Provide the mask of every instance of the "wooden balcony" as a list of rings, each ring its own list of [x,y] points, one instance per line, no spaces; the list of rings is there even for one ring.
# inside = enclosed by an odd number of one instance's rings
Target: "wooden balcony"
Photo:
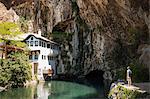
[[[47,74],[48,76],[52,76],[53,72],[53,70],[49,69],[47,70],[43,70],[43,74]]]

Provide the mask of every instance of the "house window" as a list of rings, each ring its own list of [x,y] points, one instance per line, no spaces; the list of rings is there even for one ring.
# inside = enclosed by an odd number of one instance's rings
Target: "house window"
[[[47,48],[50,48],[50,44],[47,44]]]
[[[53,57],[53,60],[55,60],[55,57]]]
[[[45,42],[42,42],[42,47],[45,45],[43,43]]]
[[[38,60],[38,55],[35,55],[34,59],[35,57],[35,60]]]
[[[47,62],[49,63],[50,66],[51,64],[51,62]]]
[[[46,47],[45,41],[44,43],[44,47]]]
[[[32,55],[29,55],[29,60],[32,60]]]
[[[42,54],[42,59],[44,59],[44,56]]]
[[[42,55],[42,59],[45,60],[46,60],[46,56]]]
[[[38,41],[35,41],[35,46],[38,46]]]
[[[39,41],[39,46],[41,46],[41,41]]]
[[[29,41],[26,41],[26,43],[29,47]]]
[[[51,49],[53,49],[53,45],[51,45]]]
[[[48,56],[48,60],[50,61],[54,60],[54,57],[52,56]]]
[[[33,40],[33,37],[31,37],[31,40]]]
[[[51,55],[50,60],[53,60],[53,57]]]
[[[48,60],[51,60],[51,56],[48,56]]]
[[[59,50],[59,47],[57,45],[56,49]]]
[[[54,48],[54,44],[52,48],[53,50]]]
[[[44,56],[44,60],[46,60],[46,56]]]
[[[33,46],[33,41],[30,41],[30,46]]]

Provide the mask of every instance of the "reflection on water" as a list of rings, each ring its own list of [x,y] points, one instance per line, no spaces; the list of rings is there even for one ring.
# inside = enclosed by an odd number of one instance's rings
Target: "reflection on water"
[[[0,95],[0,99],[103,99],[103,90],[97,90],[93,87],[92,86],[88,86],[81,84],[71,82],[59,81],[49,81],[51,82],[40,83],[34,86],[33,86],[26,88],[21,88],[11,89],[6,92],[1,92]]]

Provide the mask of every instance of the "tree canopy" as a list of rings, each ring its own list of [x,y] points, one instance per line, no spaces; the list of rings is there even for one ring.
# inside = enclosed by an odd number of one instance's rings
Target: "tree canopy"
[[[23,86],[23,85],[26,81],[31,79],[31,66],[29,64],[28,54],[23,51],[9,51],[11,52],[7,53],[7,45],[14,47],[24,48],[26,45],[26,44],[20,41],[16,41],[14,38],[23,33],[21,31],[19,25],[16,24],[12,22],[1,22],[0,25],[0,42],[2,42],[4,43],[2,48],[5,49],[3,50],[2,51],[2,58],[0,60],[0,86],[7,86],[14,87]],[[5,57],[3,60],[3,54],[5,50],[5,53]]]
[[[26,46],[25,43],[18,41],[14,41],[16,40],[12,39],[19,35],[23,34],[23,33],[20,29],[19,25],[13,22],[1,22],[0,25],[0,42],[8,43],[6,42],[10,41],[10,45],[11,45],[23,48],[24,47]]]
[[[18,35],[22,34],[22,32],[20,30],[19,26],[16,24],[12,22],[1,22],[0,25],[0,40],[2,41],[6,39],[9,39]]]

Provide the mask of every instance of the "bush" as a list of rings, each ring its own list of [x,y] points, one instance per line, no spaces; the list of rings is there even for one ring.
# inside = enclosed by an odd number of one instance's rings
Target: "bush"
[[[149,81],[149,69],[145,66],[144,65],[139,63],[138,60],[134,59],[130,64],[130,65],[132,72],[133,72],[132,77],[133,82],[138,82],[136,83],[141,82],[145,82]]]
[[[123,68],[116,70],[116,74],[114,80],[117,81],[118,79],[125,80],[126,80],[126,67],[123,67]]]
[[[1,66],[0,64],[0,73],[1,71],[0,78],[0,86],[4,86],[8,85],[12,87],[16,87],[23,86],[23,84],[27,81],[25,80],[30,80],[31,78],[31,66],[29,64],[28,56],[23,52],[14,52],[16,53],[12,53],[8,55],[10,57],[7,59],[1,59],[0,62]]]
[[[10,62],[7,60],[0,59],[0,86],[4,86],[8,84],[10,79],[11,79],[11,72],[10,74],[11,70],[8,68],[12,67],[8,64]]]

